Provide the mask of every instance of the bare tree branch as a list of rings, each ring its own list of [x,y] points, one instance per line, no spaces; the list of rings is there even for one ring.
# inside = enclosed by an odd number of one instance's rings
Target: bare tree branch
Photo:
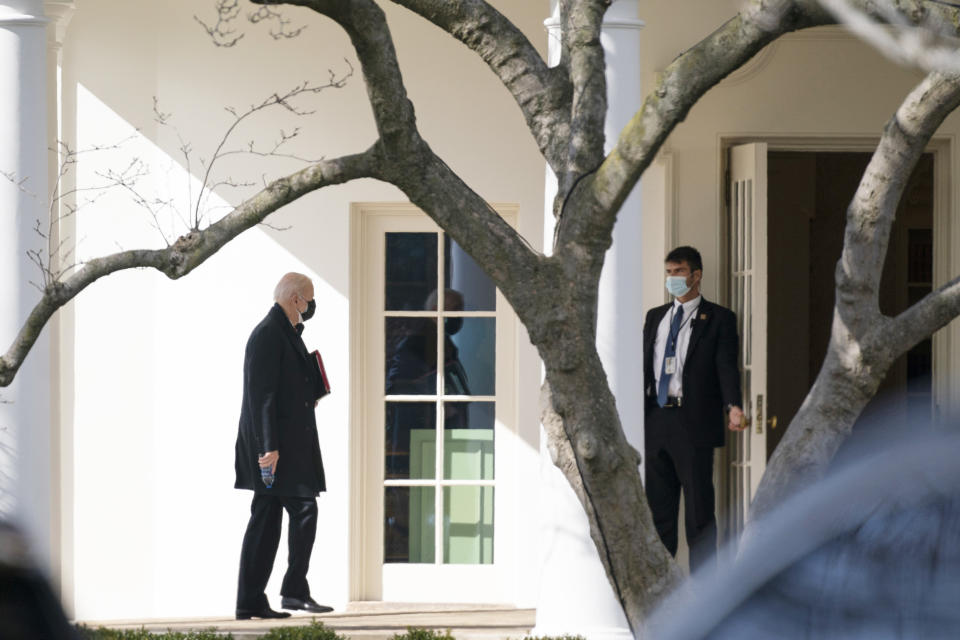
[[[893,320],[879,313],[878,294],[881,274],[894,215],[908,177],[936,129],[960,103],[960,77],[931,73],[910,93],[887,125],[848,210],[843,253],[836,269],[837,295],[828,354],[810,393],[770,459],[750,510],[752,520],[770,511],[788,495],[822,476],[837,449],[850,433],[859,414],[873,395],[891,364],[917,342],[920,330],[929,333],[950,320],[946,316],[958,308],[956,281],[931,294]]]
[[[373,0],[295,0],[287,4],[306,6],[334,20],[346,31],[359,57],[371,106],[373,110],[379,137],[386,153],[398,152],[400,161],[404,152],[419,141],[413,105],[407,96],[392,37],[381,9]],[[270,0],[250,0],[258,5]]]
[[[373,148],[366,152],[319,163],[271,183],[264,189],[237,207],[233,212],[201,231],[194,230],[178,239],[173,245],[161,250],[129,250],[87,261],[80,269],[61,281],[53,281],[43,288],[43,296],[35,306],[10,347],[0,360],[0,388],[10,384],[46,323],[55,311],[75,297],[90,284],[103,277],[120,270],[142,267],[150,267],[163,273],[172,279],[177,279],[189,273],[240,233],[263,221],[268,215],[305,194],[323,187],[377,174],[379,161]]]
[[[20,178],[12,171],[0,171],[0,175],[7,179],[12,184],[21,192],[32,197],[36,197],[36,194],[28,190],[25,186],[29,179],[29,176]]]
[[[163,112],[160,110],[158,97],[154,95],[153,102],[154,121],[161,126],[172,130],[178,141],[178,149],[183,157],[187,178],[187,199],[184,214],[180,214],[181,220],[192,220],[185,225],[189,228],[199,228],[199,221],[196,216],[191,216],[189,212],[193,209],[193,184],[191,179],[192,173],[192,145],[184,139],[179,129],[172,121],[172,114]],[[203,193],[203,189],[198,197],[197,202],[198,209]]]
[[[906,13],[907,8],[892,0],[874,0],[867,8],[846,0],[820,0],[821,4],[829,10],[840,22],[883,55],[901,65],[912,66],[926,72],[960,73],[960,40],[957,33],[957,27],[948,17],[946,11],[955,11],[960,5],[944,2],[938,2],[940,10],[927,10],[919,4],[912,4],[910,14]]]
[[[131,197],[132,201],[150,214],[152,221],[152,225],[160,234],[165,245],[170,247],[170,240],[161,225],[160,216],[163,211],[174,206],[171,200],[163,200],[159,198],[148,198],[142,194],[136,185],[137,180],[149,174],[147,167],[135,157],[124,171],[118,172],[111,170],[94,172],[109,182],[104,189],[118,188],[124,191]]]
[[[246,34],[237,34],[237,30],[234,26],[240,14],[239,0],[214,0],[214,9],[217,15],[217,20],[210,25],[195,14],[194,21],[200,24],[216,46],[227,48],[235,46]],[[275,0],[264,0],[258,4],[264,5],[246,15],[248,22],[255,25],[262,23],[272,24],[269,33],[274,40],[291,39],[297,37],[306,29],[308,25],[302,25],[295,28],[291,27],[292,21],[281,12],[274,9],[273,5],[284,4]]]
[[[347,32],[359,58],[376,124],[380,135],[378,146],[383,156],[381,179],[394,184],[402,190],[483,265],[491,267],[488,272],[515,309],[523,308],[531,295],[522,278],[536,269],[537,256],[520,236],[478,195],[473,191],[430,149],[417,130],[413,106],[407,96],[393,41],[382,10],[371,0],[297,0],[290,3],[306,6],[334,20]]]
[[[314,158],[308,158],[295,154],[282,152],[281,148],[289,142],[299,136],[301,128],[297,127],[290,134],[281,129],[279,139],[275,141],[273,147],[265,150],[261,148],[257,148],[255,141],[248,141],[246,147],[229,151],[225,151],[220,154],[220,158],[232,155],[252,155],[266,158],[270,157],[290,159],[306,163],[316,163],[322,161],[324,157]]]
[[[279,139],[269,151],[258,151],[253,141],[249,142],[246,149],[224,150],[236,130],[249,118],[262,111],[275,107],[280,107],[297,116],[311,115],[313,111],[297,106],[295,99],[305,95],[318,94],[328,89],[342,88],[353,74],[353,66],[345,58],[346,70],[339,75],[330,70],[328,83],[318,85],[304,82],[283,93],[273,93],[259,103],[251,105],[243,113],[232,107],[224,108],[234,119],[219,140],[209,161],[199,159],[203,170],[199,194],[194,199],[192,183],[188,177],[188,193],[189,229],[196,231],[202,226],[210,197],[217,186],[241,186],[246,184],[230,180],[214,181],[212,177],[214,168],[221,159],[227,156],[245,153],[267,157],[284,157],[307,161],[293,154],[280,153],[279,149],[298,136],[299,128],[288,134],[281,130]],[[187,175],[192,175],[191,166],[193,151],[192,145],[185,141],[178,128],[174,125],[170,114],[161,111],[158,101],[154,96],[154,119],[160,125],[172,129],[179,143],[179,149],[184,158]],[[140,198],[139,203],[144,204],[145,200]]]
[[[51,220],[51,228],[58,220],[55,211],[58,205],[62,205],[69,196],[86,191],[104,192],[110,185],[82,188],[73,188],[63,192],[63,179],[76,164],[81,156],[102,152],[120,150],[125,144],[134,139],[139,132],[136,132],[115,143],[104,145],[93,145],[83,149],[73,150],[66,141],[58,140],[56,149],[51,148],[50,151],[58,154],[60,160],[57,177],[51,191],[49,208]],[[71,215],[84,205],[78,205],[70,210]]]
[[[894,116],[886,125],[879,144],[870,161],[848,210],[843,252],[837,267],[837,309],[847,326],[856,334],[865,335],[874,320],[863,312],[868,309],[870,316],[879,316],[879,286],[890,233],[898,203],[912,171],[933,134],[948,114],[960,104],[960,78],[933,72],[909,94]]]
[[[276,27],[269,30],[270,35],[276,40],[294,38],[298,36],[306,29],[306,24],[294,29],[290,27],[291,21],[282,14],[269,6],[265,5],[259,7],[257,10],[248,14],[248,19],[252,24],[256,24],[269,21],[274,23]]]
[[[960,315],[960,276],[927,295],[892,320],[887,331],[891,344],[891,349],[903,353],[948,324]]]
[[[522,319],[535,327],[538,321],[529,311],[537,307],[535,300],[548,294],[548,290],[534,284],[541,281],[542,257],[479,195],[472,190],[438,157],[424,144],[408,165],[390,169],[390,181],[402,190],[412,202],[426,212],[480,264],[484,265],[485,270]]]
[[[511,93],[521,110],[542,154],[556,173],[563,172],[567,153],[570,114],[568,108],[571,92],[571,86],[564,66],[550,69],[524,34],[509,20],[483,0],[391,0],[423,17],[456,38],[479,55]]]
[[[49,217],[46,230],[41,229],[41,223],[39,219],[35,221],[34,232],[45,241],[47,251],[27,250],[27,256],[38,268],[41,274],[41,283],[30,282],[41,291],[51,283],[58,280],[76,264],[63,265],[58,263],[57,256],[61,259],[68,258],[71,252],[62,253],[70,238],[57,238],[55,231],[61,222],[72,216],[83,207],[93,203],[110,190],[120,186],[116,181],[127,181],[130,188],[146,171],[139,159],[134,158],[123,171],[107,176],[102,172],[95,172],[99,177],[106,178],[107,182],[96,187],[74,188],[63,191],[63,179],[77,163],[79,157],[95,153],[119,150],[137,134],[133,134],[113,144],[96,145],[80,150],[73,150],[67,143],[58,140],[56,147],[49,150],[58,155],[59,160],[58,173],[53,186],[49,201]],[[69,203],[66,198],[83,192],[95,192],[95,195],[78,204]]]
[[[678,56],[665,70],[640,109],[622,131],[616,145],[610,152],[597,172],[576,187],[585,192],[571,216],[565,209],[558,224],[557,249],[573,241],[582,242],[588,237],[605,247],[610,245],[613,225],[620,207],[669,134],[686,116],[692,106],[711,88],[778,37],[791,31],[833,22],[829,14],[808,3],[783,0],[751,0],[742,11],[696,45]]]
[[[596,169],[603,157],[604,135],[604,124],[607,107],[604,53],[600,40],[600,32],[604,14],[609,3],[602,0],[561,0],[562,32],[565,43],[570,52],[570,80],[573,86],[569,147],[567,162],[568,171],[561,176],[560,194],[566,194],[571,180]]]
[[[274,225],[265,221],[260,223],[260,227],[261,226],[268,228],[272,230],[281,232],[290,230],[293,227],[289,225],[284,226],[280,226]]]
[[[194,14],[194,20],[199,23],[211,38],[215,45],[221,47],[234,47],[246,34],[235,35],[237,31],[231,27],[240,13],[239,0],[215,0],[215,8],[217,15],[217,20],[210,26]]]

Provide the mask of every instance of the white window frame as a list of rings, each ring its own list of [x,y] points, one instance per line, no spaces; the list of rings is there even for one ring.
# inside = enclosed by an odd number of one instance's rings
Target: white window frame
[[[384,546],[383,517],[384,464],[383,449],[384,354],[382,340],[383,317],[418,315],[410,312],[395,313],[383,310],[384,281],[383,266],[385,232],[438,232],[442,230],[417,207],[409,203],[355,203],[351,205],[350,321],[350,410],[349,597],[351,601],[459,602],[513,603],[516,590],[511,571],[515,563],[517,479],[516,465],[517,427],[517,318],[499,290],[496,295],[496,395],[468,399],[496,401],[496,471],[494,481],[436,481],[437,487],[460,485],[495,486],[494,539],[494,563],[490,565],[442,564],[442,557],[434,564],[383,564]],[[494,209],[513,227],[518,217],[518,205],[493,204]],[[490,312],[457,312],[458,316],[490,317]],[[437,522],[437,536],[442,535],[442,523]],[[436,400],[437,396],[424,396],[418,400]],[[400,579],[406,586],[401,590],[395,586]]]

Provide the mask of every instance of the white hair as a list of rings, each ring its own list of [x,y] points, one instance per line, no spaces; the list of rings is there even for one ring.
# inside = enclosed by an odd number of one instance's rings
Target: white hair
[[[274,290],[274,302],[280,302],[287,299],[295,294],[302,295],[304,290],[312,284],[311,280],[307,276],[295,272],[291,272],[284,275],[277,284]]]

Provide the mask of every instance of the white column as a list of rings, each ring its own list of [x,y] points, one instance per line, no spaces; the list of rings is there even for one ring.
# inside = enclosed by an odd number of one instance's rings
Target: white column
[[[639,182],[621,207],[613,234],[613,244],[607,253],[599,285],[597,347],[612,390],[628,441],[642,453],[644,449],[643,430],[643,310],[640,283],[643,266],[641,220],[641,195]],[[616,143],[622,130],[642,104],[640,57],[640,32],[644,24],[638,17],[638,0],[616,0],[605,14],[601,39],[605,52],[608,111],[605,126],[605,151],[609,152]],[[663,256],[652,256],[653,262],[647,266],[659,269]]]
[[[15,179],[0,177],[0,351],[6,351],[41,294],[31,283],[42,283],[41,272],[26,256],[27,250],[39,250],[46,257],[47,243],[33,228],[48,229],[47,198],[47,150],[46,21],[41,0],[0,0],[0,170]],[[51,460],[50,360],[49,331],[43,331],[10,387],[0,389],[0,482],[0,516],[12,521],[25,532],[37,561],[46,572],[50,571],[52,543]]]
[[[632,637],[625,616],[613,592],[589,532],[589,524],[584,511],[562,473],[552,463],[541,430],[541,523],[542,559],[536,626],[531,635],[581,634],[590,640],[625,640]],[[642,305],[638,286],[640,270],[640,195],[637,187],[622,207],[601,279],[598,316],[598,348],[630,443],[642,451]],[[620,131],[641,103],[639,33],[644,23],[638,19],[638,0],[615,0],[605,15],[601,38],[605,50],[608,111],[605,133],[608,151],[615,143]],[[546,176],[544,245],[548,252],[552,246],[554,222],[552,207],[557,186],[555,177],[548,167]],[[553,2],[553,16],[545,22],[549,32],[549,65],[556,65],[560,56],[560,27],[558,2]]]
[[[72,349],[73,307],[68,305],[57,311],[48,324],[50,337],[51,399],[50,479],[51,485],[51,579],[68,614],[73,615],[72,457],[72,418],[73,376],[72,357],[65,357],[65,352]],[[59,176],[61,159],[59,142],[68,138],[64,131],[63,88],[61,71],[63,54],[62,49],[67,27],[75,10],[75,0],[44,0],[44,11],[48,20],[46,73],[48,150],[56,150],[47,153],[48,192],[52,195]],[[53,270],[63,269],[65,257],[68,261],[75,248],[75,220],[72,216],[62,217],[65,210],[59,197],[49,208],[48,213],[52,217],[50,246],[59,249],[50,256]],[[73,185],[71,174],[66,185],[60,185],[60,193]]]

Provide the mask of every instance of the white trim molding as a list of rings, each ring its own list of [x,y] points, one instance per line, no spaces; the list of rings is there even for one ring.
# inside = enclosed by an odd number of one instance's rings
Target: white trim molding
[[[750,80],[764,71],[769,65],[777,54],[784,43],[814,42],[818,43],[829,42],[859,42],[859,38],[842,25],[826,25],[788,33],[770,43],[739,68],[730,73],[718,86],[726,88],[737,86]]]
[[[47,17],[51,28],[48,33],[48,41],[51,47],[58,49],[61,47],[66,36],[66,31],[76,9],[75,0],[44,0],[44,12]]]

